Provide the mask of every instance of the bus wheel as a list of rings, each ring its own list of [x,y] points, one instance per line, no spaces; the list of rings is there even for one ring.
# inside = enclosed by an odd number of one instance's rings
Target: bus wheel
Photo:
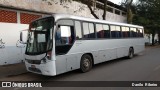
[[[92,66],[92,59],[90,55],[86,54],[82,56],[80,64],[80,68],[82,72],[87,72],[91,70]]]
[[[134,54],[134,50],[135,49],[131,48],[130,47],[128,57],[129,59],[133,58]]]

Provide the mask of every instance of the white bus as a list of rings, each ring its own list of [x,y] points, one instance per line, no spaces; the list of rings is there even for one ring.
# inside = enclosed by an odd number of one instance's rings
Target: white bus
[[[127,57],[131,58],[136,54],[144,50],[144,46],[143,27],[141,26],[127,24],[110,22],[102,20],[93,19],[63,14],[54,14],[50,16],[49,16],[33,21],[30,25],[25,55],[25,64],[28,71],[39,74],[50,76],[54,76],[60,74],[77,69],[79,69],[83,72],[86,72],[90,70],[94,64],[96,64],[123,57]],[[20,38],[23,38],[23,34],[22,32],[22,37]]]

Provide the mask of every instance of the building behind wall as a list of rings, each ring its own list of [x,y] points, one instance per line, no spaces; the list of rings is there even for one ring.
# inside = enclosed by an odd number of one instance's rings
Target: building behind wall
[[[1,10],[5,9],[5,11],[2,11],[7,13],[10,15],[13,14],[14,14],[13,20],[14,19],[16,18],[16,12],[17,14],[17,19],[18,19],[17,23],[21,23],[18,18],[22,19],[28,17],[26,18],[30,20],[25,21],[25,23],[29,21],[31,20],[29,19],[34,19],[40,17],[44,14],[55,13],[64,13],[81,16],[86,17],[94,18],[91,14],[89,9],[88,9],[87,5],[83,4],[79,2],[74,1],[66,3],[60,3],[60,0],[47,0],[52,2],[50,2],[39,0],[0,0],[0,6],[1,6],[0,10]],[[108,8],[107,6],[108,11],[106,16],[106,20],[109,21],[122,22],[126,22],[126,10],[118,5],[115,4],[109,1],[108,2]],[[102,4],[101,0],[98,0],[97,5],[96,3],[97,7],[95,11],[95,13],[101,18],[102,18],[103,12],[103,10],[99,9],[98,6],[103,6],[103,2]],[[10,13],[10,14],[7,12],[9,10],[15,10],[11,12],[9,11]],[[6,9],[4,8],[8,8],[9,9],[6,11]],[[4,21],[0,21],[1,22],[5,21],[7,20],[2,20]],[[14,20],[14,24],[16,21],[17,20]],[[12,18],[11,16],[10,18]],[[6,19],[5,17],[4,19]],[[12,20],[11,22],[13,22]]]

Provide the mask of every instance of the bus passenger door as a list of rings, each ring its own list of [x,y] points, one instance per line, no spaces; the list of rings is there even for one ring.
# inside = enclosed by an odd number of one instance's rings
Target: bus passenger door
[[[75,62],[76,58],[75,58],[76,56],[70,54],[70,51],[72,47],[75,40],[74,31],[74,26],[73,28],[74,23],[73,25],[70,20],[61,20],[57,23],[59,23],[57,27],[57,29],[55,35],[55,40],[56,48],[55,46],[56,60],[56,68],[57,74],[63,73],[71,70],[75,68],[76,64]],[[71,24],[69,25],[64,25],[66,24]],[[67,22],[69,23],[64,23]],[[61,24],[62,22],[62,26]]]

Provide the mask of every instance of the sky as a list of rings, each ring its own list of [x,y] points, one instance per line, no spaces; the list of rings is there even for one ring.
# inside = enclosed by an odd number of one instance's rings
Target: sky
[[[122,0],[108,0],[114,3],[119,5],[120,4]],[[133,2],[136,2],[136,0],[133,0]]]

